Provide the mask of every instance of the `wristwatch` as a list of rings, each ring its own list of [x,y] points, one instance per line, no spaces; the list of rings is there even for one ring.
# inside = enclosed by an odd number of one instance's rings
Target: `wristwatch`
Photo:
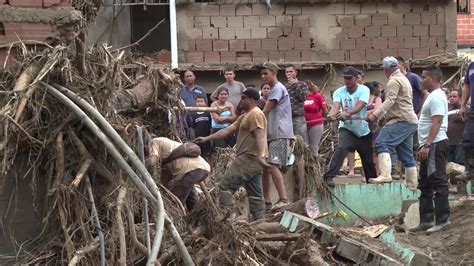
[[[432,146],[429,144],[425,143],[424,145],[423,143],[423,148],[429,148]]]

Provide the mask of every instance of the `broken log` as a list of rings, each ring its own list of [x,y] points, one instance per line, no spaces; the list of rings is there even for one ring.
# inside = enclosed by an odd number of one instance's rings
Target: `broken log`
[[[185,111],[186,112],[210,112],[221,113],[229,109],[228,107],[223,108],[221,107],[182,107],[181,109]],[[174,110],[180,110],[180,108],[176,107],[174,107]]]
[[[258,234],[255,236],[256,240],[261,241],[294,241],[298,240],[301,236],[301,234],[295,233],[279,233],[275,234]]]
[[[320,214],[319,207],[318,207],[316,199],[308,197],[297,201],[282,208],[278,211],[284,212],[282,211],[288,211],[302,215],[303,215],[312,219],[316,218]]]

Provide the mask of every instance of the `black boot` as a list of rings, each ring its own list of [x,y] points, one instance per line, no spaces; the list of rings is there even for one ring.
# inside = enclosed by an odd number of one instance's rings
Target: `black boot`
[[[470,180],[474,180],[474,148],[466,148],[465,146],[464,150],[465,164],[465,169],[464,173],[455,177],[458,180],[466,181]]]
[[[415,232],[424,231],[433,227],[434,225],[434,217],[435,215],[434,210],[433,199],[431,198],[424,198],[420,197],[419,200],[419,206],[420,222],[418,226],[409,229],[410,232]]]
[[[450,214],[450,212],[449,201],[447,197],[445,198],[436,198],[434,199],[435,207],[435,219],[436,221],[435,226],[427,230],[427,233],[431,233],[436,232],[441,230],[445,227],[450,224],[449,218]]]

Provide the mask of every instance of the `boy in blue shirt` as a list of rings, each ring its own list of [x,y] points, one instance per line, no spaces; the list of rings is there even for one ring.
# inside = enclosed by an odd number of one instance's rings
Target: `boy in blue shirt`
[[[359,154],[361,159],[366,180],[377,177],[377,175],[372,155],[373,151],[372,142],[372,135],[367,122],[365,119],[367,115],[367,104],[370,94],[370,90],[365,86],[357,83],[359,72],[354,67],[345,67],[343,73],[345,86],[338,88],[333,95],[333,105],[329,115],[332,120],[339,120],[339,139],[338,146],[331,160],[328,171],[325,173],[324,178],[328,185],[334,185],[333,179],[341,167],[344,159],[350,151],[356,150]]]

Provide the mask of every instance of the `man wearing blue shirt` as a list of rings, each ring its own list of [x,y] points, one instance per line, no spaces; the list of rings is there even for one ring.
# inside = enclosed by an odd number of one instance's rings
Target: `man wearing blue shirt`
[[[438,66],[431,66],[424,69],[422,74],[423,82],[423,86],[430,92],[423,105],[421,110],[421,114],[418,126],[418,136],[420,148],[417,156],[420,163],[420,171],[419,169],[420,181],[418,187],[421,192],[419,200],[420,224],[416,227],[410,229],[411,232],[423,231],[430,233],[438,231],[450,224],[449,218],[450,212],[448,197],[449,193],[448,178],[446,172],[447,154],[449,143],[447,135],[448,121],[448,103],[444,92],[441,88],[442,72]]]
[[[371,91],[365,86],[357,83],[359,72],[354,67],[345,67],[343,73],[345,86],[338,88],[333,95],[333,105],[329,115],[333,121],[340,120],[339,127],[338,146],[331,160],[328,171],[325,173],[324,178],[328,185],[334,185],[333,180],[343,163],[344,159],[350,151],[356,150],[359,154],[361,159],[366,180],[377,177],[372,155],[373,151],[372,144],[372,135],[367,122],[365,119],[367,115],[367,105]]]
[[[460,110],[460,114],[466,122],[465,125],[462,144],[464,150],[465,166],[466,168],[464,173],[456,178],[462,180],[474,180],[474,105],[472,101],[472,97],[474,96],[474,62],[471,62],[468,67],[464,80],[464,84],[462,94],[462,98]],[[470,98],[471,104],[470,108],[467,106]]]
[[[183,101],[184,101],[186,106],[191,107],[195,107],[196,105],[196,99],[197,95],[202,95],[204,98],[206,103],[208,103],[208,100],[205,89],[203,87],[199,86],[194,82],[196,78],[194,74],[191,70],[186,70],[184,74],[185,85],[181,93],[181,97]]]

